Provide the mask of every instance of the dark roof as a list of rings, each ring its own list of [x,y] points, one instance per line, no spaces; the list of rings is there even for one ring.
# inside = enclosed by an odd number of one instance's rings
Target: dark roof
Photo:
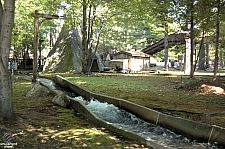
[[[156,43],[153,44],[143,49],[142,52],[144,52],[144,53],[152,55],[163,50],[165,47],[164,42],[164,38],[162,39]],[[187,43],[185,42],[185,38],[186,34],[184,33],[180,33],[178,34],[174,34],[168,35],[168,45],[170,46],[182,44],[183,44]]]

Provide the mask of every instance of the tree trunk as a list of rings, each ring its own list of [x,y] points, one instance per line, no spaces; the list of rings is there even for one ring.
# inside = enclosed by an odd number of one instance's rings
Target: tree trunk
[[[96,6],[94,6],[90,5],[90,10],[88,19],[89,19],[88,35],[88,39],[87,42],[89,46],[88,47],[89,52],[88,59],[88,74],[91,74],[92,63],[95,57],[95,53],[97,49],[96,48],[94,54],[92,54],[93,52],[92,53],[93,42],[93,38],[92,40],[94,31],[93,29],[94,27],[94,23],[96,16],[95,17],[96,10]],[[91,11],[92,9],[91,9],[93,6],[93,14]],[[93,16],[92,20],[91,18],[91,12]]]
[[[206,43],[206,68],[209,68],[210,66],[210,61],[209,63],[210,59],[210,50],[209,45],[210,47],[209,43]]]
[[[224,68],[224,64],[223,55],[224,51],[223,53],[223,48],[221,48],[220,51],[220,67],[223,68]]]
[[[200,52],[203,50],[205,50],[204,45],[204,30],[202,36],[202,37],[200,45],[200,49],[198,53],[197,57],[195,57],[194,69],[194,73],[195,72],[198,60],[199,60],[199,63],[202,63],[200,61],[201,57],[200,59],[201,56],[199,55],[203,54],[203,53]],[[197,53],[197,51],[195,48],[195,53]],[[204,68],[204,64],[203,62],[203,67],[201,68]],[[204,52],[204,58],[205,56],[205,52]],[[200,65],[199,66],[200,68]]]
[[[82,72],[86,74],[88,71],[88,53],[87,38],[87,18],[86,14],[87,8],[87,4],[86,0],[83,0],[83,22],[82,37],[82,60],[81,58],[82,64]]]
[[[216,76],[218,71],[218,53],[219,39],[219,23],[217,23],[216,26],[216,34],[215,49],[215,54],[214,69],[214,75],[213,80],[215,81],[216,80]]]
[[[54,46],[53,41],[53,34],[51,28],[50,31],[50,37],[49,44],[52,50],[53,44]]]
[[[216,33],[215,48],[215,53],[214,68],[214,74],[213,78],[214,82],[216,80],[216,76],[218,72],[218,55],[219,41],[220,26],[220,0],[218,0],[218,8],[217,13],[216,28]]]
[[[93,24],[91,22],[92,6],[91,4],[89,7],[88,23],[88,30],[87,28],[88,32],[87,34],[88,34],[87,38],[88,52],[87,61],[88,59],[88,66],[87,64],[88,72],[86,73],[91,74],[91,72],[89,68],[90,68],[92,55],[92,46],[90,42],[91,38],[92,38],[93,28],[92,29]]]
[[[193,62],[194,46],[194,15],[193,13],[194,9],[193,11],[194,4],[193,0],[190,2],[190,47],[191,45],[190,49],[191,47],[190,60],[190,78],[193,78],[194,76],[194,67]]]
[[[199,62],[198,66],[199,68],[197,69],[201,70],[205,70],[205,54],[204,41],[204,37],[202,37],[202,40],[200,45],[199,58]],[[196,62],[197,64],[197,61]]]
[[[4,9],[3,14],[0,19],[2,20],[1,32],[0,41],[0,118],[9,118],[13,116],[12,93],[12,88],[11,75],[8,70],[8,64],[10,49],[11,45],[11,41],[12,31],[14,23],[14,22],[15,0],[5,0],[4,3]]]

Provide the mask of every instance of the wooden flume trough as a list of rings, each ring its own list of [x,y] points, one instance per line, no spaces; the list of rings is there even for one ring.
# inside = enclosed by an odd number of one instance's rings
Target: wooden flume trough
[[[58,85],[80,96],[81,96],[87,100],[94,98],[101,102],[106,102],[129,112],[144,120],[169,129],[173,130],[191,138],[205,141],[210,142],[217,142],[218,144],[225,145],[225,129],[221,127],[202,123],[177,117],[170,116],[154,110],[136,104],[125,100],[104,95],[94,93],[83,88],[69,81],[62,77],[58,75],[51,79]],[[73,108],[84,116],[84,117],[98,125],[102,126],[110,130],[126,137],[132,140],[135,140],[150,147],[157,149],[167,148],[167,147],[157,143],[153,140],[147,140],[141,136],[114,126],[107,122],[99,118],[86,107],[83,103],[72,98],[68,97],[70,101]],[[52,92],[57,93],[56,90]],[[42,85],[41,81],[40,82]]]

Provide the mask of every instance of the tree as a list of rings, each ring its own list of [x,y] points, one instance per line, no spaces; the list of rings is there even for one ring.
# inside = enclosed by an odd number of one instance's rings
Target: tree
[[[86,43],[87,37],[87,18],[86,14],[87,8],[87,4],[86,0],[83,0],[83,22],[82,27],[83,25],[82,32],[82,72],[85,73],[86,73],[88,69],[87,66],[88,65],[87,62],[88,51],[87,50],[88,46],[87,48],[87,41]]]
[[[83,73],[87,73],[87,70],[90,70],[91,65],[90,62],[91,55],[91,50],[95,49],[97,52],[98,44],[102,47],[111,47],[111,50],[124,50],[142,48],[146,47],[147,42],[146,42],[149,37],[157,38],[158,34],[152,35],[154,33],[148,25],[149,18],[153,17],[149,14],[150,10],[151,0],[145,0],[144,2],[140,3],[136,1],[123,1],[119,0],[111,1],[104,1],[89,0],[83,1],[82,6],[83,10],[82,14],[83,14],[82,26],[83,39],[82,46],[82,59]],[[102,33],[103,38],[99,38]],[[76,10],[72,12],[76,14]]]
[[[15,4],[15,0],[5,0],[4,3],[4,8],[1,1],[0,2],[0,18],[1,22],[0,31],[0,77],[0,118],[11,118],[13,115],[12,94],[12,87],[11,76],[9,72],[8,67],[9,54],[11,46],[11,41],[12,31],[14,24],[14,18]]]
[[[14,19],[15,25],[14,23],[13,37],[12,44],[14,48],[14,55],[18,56],[23,57],[25,52],[28,51],[32,53],[34,48],[33,47],[34,22],[34,17],[33,19],[32,14],[36,11],[34,10],[39,10],[39,13],[46,14],[50,14],[55,15],[53,14],[58,14],[59,9],[64,11],[64,7],[61,2],[63,0],[56,0],[52,1],[48,0],[41,0],[37,1],[29,0],[24,1],[22,0],[17,0],[16,2],[15,21]],[[44,41],[43,45],[49,45],[51,48],[54,43],[51,41],[53,41],[51,37],[55,35],[57,31],[56,26],[57,28],[57,24],[60,20],[56,21],[54,20],[50,20],[45,22],[44,22],[39,32],[39,39],[44,39]],[[48,36],[46,35],[50,35],[49,39],[47,38]]]
[[[82,65],[82,72],[86,74],[88,73],[89,75],[92,66],[93,60],[90,59],[92,59],[92,55],[94,55],[94,57],[97,50],[103,26],[107,17],[108,7],[105,7],[105,10],[104,7],[104,6],[106,3],[99,1],[83,0],[82,7],[83,7],[82,18],[82,59],[81,57]],[[97,13],[97,7],[100,7],[99,11]],[[92,53],[92,49],[95,49],[94,54],[93,54]],[[98,34],[97,36],[93,36],[94,34]],[[95,46],[94,44],[95,42]]]
[[[215,42],[215,55],[214,70],[214,75],[213,80],[215,81],[217,77],[216,74],[217,76],[218,68],[218,55],[219,51],[218,53],[219,49],[218,51],[219,47],[219,43],[220,29],[220,25],[222,20],[221,15],[224,14],[224,11],[222,11],[224,6],[224,2],[223,1],[221,2],[220,0],[216,0],[216,6],[217,10],[216,13],[216,18],[215,23],[216,21],[216,35],[215,39],[216,37]]]
[[[201,22],[200,27],[206,29],[204,30],[208,30],[209,29],[214,31],[215,32],[214,35],[210,35],[215,38],[213,38],[215,45],[215,49],[214,66],[214,73],[213,80],[215,81],[217,77],[218,70],[219,52],[219,47],[220,29],[221,25],[225,18],[223,17],[225,4],[224,1],[218,0],[206,0],[208,1],[203,0],[199,0],[199,7],[204,7],[200,10],[203,12],[198,12],[200,15]],[[201,16],[201,13],[205,13],[203,14]]]
[[[223,23],[225,22],[221,23],[220,32],[220,38],[219,42],[221,43],[220,48],[221,48],[220,51],[220,63],[222,68],[224,68],[224,62],[225,50],[224,52],[225,46],[225,23]]]
[[[193,64],[194,60],[193,62],[194,48],[194,0],[190,0],[188,4],[188,12],[187,10],[188,14],[187,13],[188,17],[188,29],[190,33],[190,51],[191,49],[190,54],[190,78],[193,78],[194,76],[194,66]]]

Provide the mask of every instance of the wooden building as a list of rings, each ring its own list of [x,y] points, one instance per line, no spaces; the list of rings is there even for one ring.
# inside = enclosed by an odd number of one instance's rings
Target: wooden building
[[[124,70],[138,71],[149,70],[150,66],[150,55],[147,54],[142,52],[134,51],[121,51],[116,53],[115,52],[112,56],[113,58],[112,60],[108,62],[108,66],[113,68],[120,67]]]

